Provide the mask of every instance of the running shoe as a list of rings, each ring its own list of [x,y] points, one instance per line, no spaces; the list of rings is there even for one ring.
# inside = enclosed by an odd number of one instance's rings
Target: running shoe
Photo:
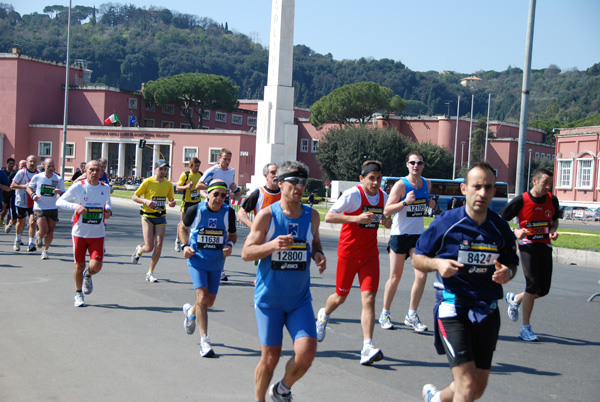
[[[192,306],[189,302],[183,305],[184,320],[183,325],[186,332],[189,336],[195,332],[196,324],[196,320],[192,320],[188,317],[191,311]]]
[[[154,272],[148,272],[146,275],[145,279],[147,282],[156,283],[158,282],[158,280],[153,273]]]
[[[361,356],[360,365],[370,365],[375,362],[382,360],[384,356],[382,352],[371,344],[365,344],[361,352]]]
[[[214,351],[212,350],[209,337],[207,335],[201,338],[201,345],[200,353],[201,357],[213,357],[214,355]]]
[[[9,223],[5,226],[4,230],[6,234],[10,233],[13,227],[13,225]]]
[[[519,317],[519,311],[520,303],[516,301],[516,296],[513,292],[509,292],[505,295],[505,299],[508,304],[508,308],[507,310],[508,316],[511,321],[517,321]]]
[[[91,294],[93,290],[93,286],[92,277],[88,275],[88,269],[85,269],[83,275],[83,292],[87,295]]]
[[[39,232],[36,232],[34,241],[35,245],[39,248],[42,248],[43,246],[43,242],[41,236],[39,236]]]
[[[47,260],[48,258],[48,254],[46,250],[42,250],[41,255],[41,259],[43,260]]]
[[[408,314],[405,317],[404,324],[408,326],[413,328],[416,332],[423,332],[428,330],[427,326],[421,323],[419,316],[416,313],[414,317],[411,318]]]
[[[19,240],[15,240],[14,245],[13,247],[14,251],[20,251],[20,242]]]
[[[175,241],[175,245],[174,249],[176,252],[180,252],[182,251],[181,244],[179,240],[180,239],[176,239]]]
[[[140,257],[141,257],[138,252],[141,248],[141,245],[137,245],[135,250],[131,257],[131,263],[134,264],[138,264]]]
[[[277,393],[278,383],[273,383],[269,389],[269,395],[274,402],[291,402],[292,400],[292,393],[290,392],[286,394],[281,394]]]
[[[224,271],[221,272],[221,276],[220,280],[224,282],[228,281],[228,277],[224,272]]]
[[[381,326],[381,328],[387,330],[395,328],[391,322],[391,319],[390,314],[387,314],[381,313],[379,320],[379,322]]]
[[[34,243],[30,243],[28,246],[28,252],[35,252],[37,249],[35,244]]]
[[[322,342],[324,339],[326,335],[326,326],[328,321],[329,320],[324,318],[325,316],[325,308],[321,308],[318,313],[316,321],[316,326],[317,338],[318,342]]]
[[[440,392],[434,385],[430,384],[427,384],[423,386],[422,392],[422,396],[424,400],[424,402],[430,402],[435,395]]]
[[[77,307],[85,307],[83,292],[76,292],[74,299],[74,306]]]
[[[520,333],[519,337],[523,340],[527,342],[537,342],[540,340],[539,339],[532,329],[530,325],[522,325],[520,329]]]

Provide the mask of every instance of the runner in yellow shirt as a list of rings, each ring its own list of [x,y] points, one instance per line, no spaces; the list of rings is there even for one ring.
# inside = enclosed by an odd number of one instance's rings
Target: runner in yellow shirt
[[[183,192],[181,207],[181,216],[180,221],[178,224],[178,232],[180,230],[185,213],[189,207],[196,204],[201,201],[200,191],[196,189],[196,185],[202,176],[202,172],[199,171],[201,162],[197,157],[192,157],[189,162],[189,170],[182,173],[177,183],[176,188],[176,192]],[[175,252],[182,252],[181,242],[176,234],[175,247]]]
[[[143,253],[152,252],[150,267],[146,275],[146,281],[153,283],[158,282],[154,274],[155,267],[160,257],[166,230],[166,206],[175,207],[174,191],[172,183],[166,177],[169,166],[165,159],[160,159],[155,162],[155,175],[143,181],[132,197],[133,201],[143,205],[140,211],[141,217],[144,241],[144,246],[137,245],[136,249],[131,258],[132,264],[137,264]]]

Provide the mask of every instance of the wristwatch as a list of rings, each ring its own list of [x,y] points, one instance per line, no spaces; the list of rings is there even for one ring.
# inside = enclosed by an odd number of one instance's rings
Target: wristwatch
[[[402,203],[405,207],[406,206],[408,205],[404,199],[402,202]]]

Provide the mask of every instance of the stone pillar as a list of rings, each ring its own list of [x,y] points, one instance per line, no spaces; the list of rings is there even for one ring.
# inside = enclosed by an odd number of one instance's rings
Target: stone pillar
[[[118,166],[117,173],[118,177],[124,177],[125,175],[126,150],[126,145],[123,141],[119,143]]]
[[[294,123],[294,89],[292,85],[293,57],[293,39],[295,0],[273,0],[272,7],[268,77],[267,85],[264,91],[264,100],[258,103],[258,115],[255,160],[255,171],[248,186],[252,189],[264,185],[264,178],[262,171],[265,164],[272,162],[280,164],[288,160],[297,160],[298,127]]]
[[[101,157],[107,160],[108,160],[108,153],[109,143],[107,142],[102,142],[101,151]]]
[[[143,149],[136,146],[135,172],[133,176],[142,178],[142,153]]]

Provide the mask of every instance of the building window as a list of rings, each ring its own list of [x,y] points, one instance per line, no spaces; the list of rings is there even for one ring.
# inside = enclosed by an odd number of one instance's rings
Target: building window
[[[69,177],[69,178],[73,176],[74,172],[74,167],[70,166],[71,167],[65,166],[64,174],[64,178]]]
[[[216,112],[215,117],[215,121],[220,122],[226,122],[226,113],[222,112]]]
[[[257,126],[257,118],[255,117],[248,117],[247,120],[247,125],[250,126]]]
[[[145,109],[146,111],[150,111],[154,112],[155,110],[155,104],[149,101],[145,101]]]
[[[164,114],[168,114],[173,115],[174,113],[174,105],[171,105],[167,104],[162,106],[162,111]]]
[[[184,147],[183,152],[183,162],[188,164],[191,159],[191,158],[199,156],[198,155],[198,148],[196,147]]]
[[[192,116],[193,112],[193,108],[192,110],[191,108],[186,111],[184,108],[180,108],[180,115],[181,117],[185,117]]]
[[[185,129],[192,129],[191,124],[187,123],[180,123],[180,128]]]
[[[538,153],[537,151],[535,154],[535,159],[539,159],[540,155],[539,151]]]
[[[153,127],[155,126],[155,122],[154,119],[144,119],[144,127]]]
[[[577,181],[576,188],[585,189],[592,189],[592,181],[593,163],[593,159],[579,159],[577,162]]]
[[[74,158],[75,156],[75,143],[71,143],[67,142],[66,144],[65,151],[65,157],[68,158]]]
[[[38,143],[38,156],[47,157],[51,157],[52,153],[52,143],[50,142],[45,142],[41,141],[39,142]]]
[[[203,121],[204,120],[210,120],[210,110],[204,110],[202,114]]]
[[[209,162],[210,164],[214,164],[218,163],[218,159],[220,155],[221,148],[209,148]]]
[[[241,115],[237,115],[233,114],[232,117],[232,124],[241,125],[243,121],[243,117]]]
[[[300,152],[304,152],[304,153],[308,152],[308,148],[309,140],[307,139],[301,139],[301,141]]]
[[[161,121],[161,128],[174,128],[174,123],[171,121]]]
[[[137,98],[129,98],[129,108],[132,109],[137,109],[138,102]]]
[[[312,142],[311,152],[313,153],[317,153],[318,152],[319,140],[313,139]]]
[[[545,154],[543,153],[541,153],[540,159],[543,160],[546,158]]]
[[[572,160],[559,160],[558,163],[558,179],[557,188],[571,188],[572,168]]]

